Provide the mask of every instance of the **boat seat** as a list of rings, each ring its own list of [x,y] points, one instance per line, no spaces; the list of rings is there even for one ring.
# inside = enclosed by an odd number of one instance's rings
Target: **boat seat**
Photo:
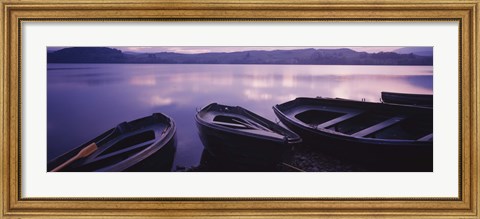
[[[359,131],[353,134],[352,135],[352,136],[357,137],[364,137],[378,131],[393,125],[405,119],[405,117],[398,116],[389,119],[377,124]]]
[[[355,112],[349,113],[331,120],[328,121],[318,125],[317,128],[326,128],[328,127],[344,121],[354,117],[364,112],[365,111],[359,111]]]
[[[248,128],[248,127],[242,124],[231,123],[216,121],[212,121],[212,123],[220,125],[227,126],[242,128]]]
[[[432,141],[433,135],[433,133],[431,133],[421,138],[417,139],[417,141]]]

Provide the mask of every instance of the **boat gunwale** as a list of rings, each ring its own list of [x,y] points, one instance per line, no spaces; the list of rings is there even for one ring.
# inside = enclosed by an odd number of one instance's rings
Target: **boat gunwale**
[[[433,94],[424,94],[404,93],[394,92],[382,91],[381,94],[381,99],[383,103],[398,105],[417,106],[431,108],[433,107]]]
[[[433,97],[433,95],[431,94],[423,94],[407,93],[392,92],[386,91],[382,91],[381,94],[392,95],[404,96],[413,97]]]

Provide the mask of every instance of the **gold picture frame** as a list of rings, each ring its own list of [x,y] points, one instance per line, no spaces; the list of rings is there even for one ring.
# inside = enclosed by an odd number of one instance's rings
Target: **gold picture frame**
[[[477,218],[479,214],[478,194],[479,122],[479,71],[478,44],[480,1],[428,0],[398,0],[362,1],[346,0],[334,1],[288,0],[254,0],[238,1],[234,0],[204,1],[182,0],[178,1],[130,0],[74,0],[70,1],[50,0],[1,0],[1,74],[0,87],[3,93],[0,97],[1,113],[1,186],[2,192],[1,217],[10,218],[38,217],[47,218],[83,218],[87,217],[116,218],[120,217],[143,218],[151,217],[166,218],[206,217],[211,218],[310,218],[326,217],[343,218],[369,218],[374,217],[387,218]],[[119,21],[160,21],[158,20],[179,21],[320,21],[338,22],[347,21],[413,22],[422,21],[454,21],[459,23],[459,79],[461,83],[459,98],[461,115],[459,119],[460,136],[459,149],[459,195],[454,198],[22,198],[20,194],[22,180],[21,172],[20,151],[21,103],[21,26],[24,21],[77,21],[81,22],[96,21],[114,22]]]

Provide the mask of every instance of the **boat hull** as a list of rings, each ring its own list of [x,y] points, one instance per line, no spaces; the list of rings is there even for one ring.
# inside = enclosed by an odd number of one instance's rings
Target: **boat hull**
[[[200,138],[204,146],[208,153],[217,159],[237,166],[252,170],[275,169],[277,165],[283,161],[288,160],[292,150],[293,150],[293,145],[282,142],[278,142],[270,140],[257,138],[224,131],[197,123]]]
[[[175,135],[163,146],[157,151],[151,155],[137,163],[136,163],[121,171],[124,172],[168,172],[172,171],[173,163],[176,151],[177,140]]]

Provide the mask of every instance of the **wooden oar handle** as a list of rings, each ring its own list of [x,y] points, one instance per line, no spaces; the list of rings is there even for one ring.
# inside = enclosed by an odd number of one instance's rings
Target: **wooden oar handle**
[[[53,172],[57,172],[61,170],[75,161],[79,159],[78,153],[77,155],[71,158],[62,164],[58,166],[52,170],[50,171]]]
[[[97,150],[98,146],[97,147],[96,143],[91,143],[91,144],[87,146],[81,150],[73,157],[68,160],[62,164],[53,169],[51,172],[57,172],[61,170],[72,163],[73,162],[81,158],[87,157]]]

